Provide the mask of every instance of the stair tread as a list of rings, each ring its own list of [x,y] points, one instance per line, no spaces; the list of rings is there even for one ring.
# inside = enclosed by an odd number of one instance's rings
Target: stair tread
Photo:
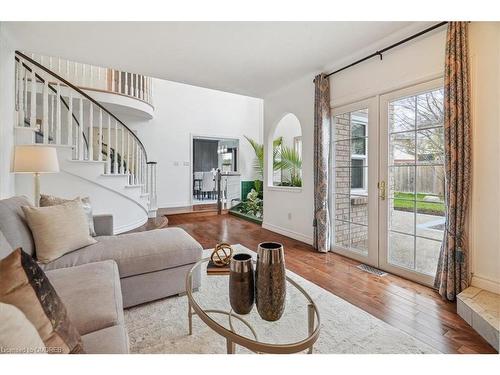
[[[108,174],[104,173],[102,174],[101,175],[101,176],[106,177],[124,177],[128,178],[128,175],[124,174],[114,174],[112,173]]]
[[[68,161],[78,163],[78,162],[83,163],[107,163],[106,161],[92,160],[86,160],[72,159],[68,159]]]

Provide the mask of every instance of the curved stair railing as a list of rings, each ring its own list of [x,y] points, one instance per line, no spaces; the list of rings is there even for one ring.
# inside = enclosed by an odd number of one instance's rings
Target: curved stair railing
[[[128,175],[128,184],[132,186],[140,186],[142,196],[148,196],[148,211],[156,211],[156,182],[156,163],[148,160],[146,149],[136,134],[112,113],[82,90],[41,64],[16,50],[16,70],[15,68],[17,127],[32,128],[36,135],[34,143],[72,147],[72,160],[104,162],[104,175]]]
[[[81,89],[112,93],[127,96],[144,102],[153,107],[152,78],[139,74],[126,72],[115,69],[110,69],[60,58],[31,53],[26,53],[31,59],[38,62],[56,74],[72,83]]]

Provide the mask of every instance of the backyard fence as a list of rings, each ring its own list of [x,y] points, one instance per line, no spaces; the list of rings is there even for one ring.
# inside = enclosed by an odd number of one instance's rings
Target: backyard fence
[[[394,168],[392,174],[394,190],[401,192],[414,192],[415,182],[416,180],[416,193],[422,193],[436,195],[441,197],[444,196],[444,172],[442,166],[417,166],[415,172],[415,167],[411,166],[405,167],[399,166]]]

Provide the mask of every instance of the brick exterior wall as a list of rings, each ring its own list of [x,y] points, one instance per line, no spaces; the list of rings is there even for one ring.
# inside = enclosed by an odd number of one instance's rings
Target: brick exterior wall
[[[351,181],[349,168],[351,157],[350,147],[351,143],[350,127],[351,117],[350,113],[335,116],[334,129],[334,169],[335,209],[334,216],[335,220],[334,227],[335,245],[346,248],[353,248],[362,251],[367,251],[368,241],[368,227],[355,224],[368,224],[368,198],[365,196],[351,196]]]

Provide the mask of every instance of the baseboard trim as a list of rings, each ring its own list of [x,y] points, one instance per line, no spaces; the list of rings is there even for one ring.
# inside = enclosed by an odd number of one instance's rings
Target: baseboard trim
[[[114,234],[120,234],[134,229],[143,225],[147,222],[148,218],[147,214],[146,216],[134,222],[116,227],[114,229]]]
[[[471,282],[471,285],[475,287],[489,291],[498,294],[500,294],[500,283],[497,281],[482,277],[478,275],[473,275]]]
[[[263,222],[262,225],[263,228],[283,235],[311,245],[313,244],[313,240],[312,237],[306,236],[300,233],[283,228],[269,223]]]

